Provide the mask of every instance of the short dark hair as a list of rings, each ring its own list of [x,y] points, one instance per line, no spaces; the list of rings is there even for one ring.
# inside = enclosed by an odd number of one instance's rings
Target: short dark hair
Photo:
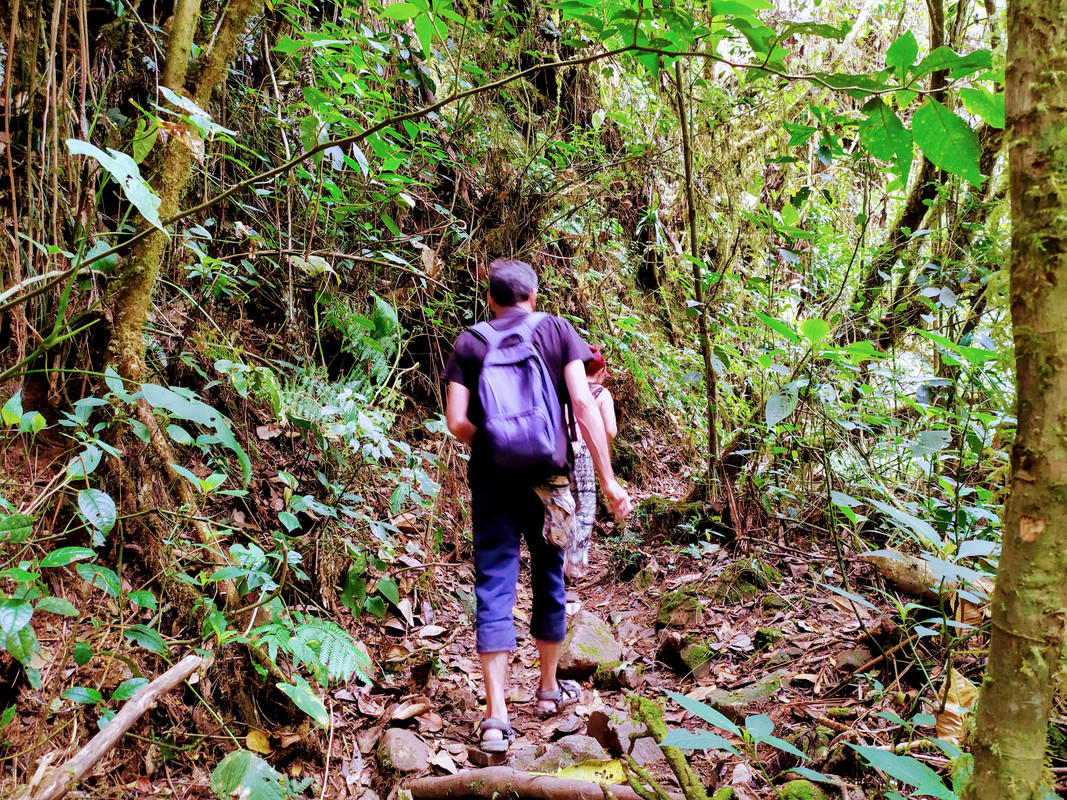
[[[538,280],[535,272],[530,265],[522,261],[507,259],[496,259],[490,266],[489,289],[490,295],[497,304],[503,307],[509,307],[530,299],[537,292]]]

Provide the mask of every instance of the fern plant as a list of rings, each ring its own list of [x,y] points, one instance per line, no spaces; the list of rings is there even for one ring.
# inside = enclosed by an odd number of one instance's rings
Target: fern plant
[[[349,633],[334,622],[295,612],[290,616],[283,616],[253,630],[251,636],[253,640],[266,647],[272,660],[277,661],[278,653],[284,653],[292,659],[294,668],[305,667],[318,682],[325,685],[331,682],[349,682],[355,677],[366,683],[371,683],[372,663]]]

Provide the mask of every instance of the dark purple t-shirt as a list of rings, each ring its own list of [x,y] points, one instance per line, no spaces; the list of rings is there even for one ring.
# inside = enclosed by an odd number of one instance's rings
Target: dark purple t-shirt
[[[443,373],[443,379],[449,382],[454,381],[466,387],[470,392],[468,418],[478,429],[474,437],[468,475],[470,485],[516,481],[535,482],[545,476],[545,470],[522,471],[502,469],[493,463],[481,434],[483,426],[484,414],[478,395],[478,385],[487,346],[483,340],[469,330],[460,335]],[[534,330],[533,343],[539,352],[554,383],[561,406],[569,407],[570,399],[564,376],[564,367],[574,361],[586,362],[592,359],[591,351],[569,322],[554,316],[546,316]],[[498,331],[508,330],[519,325],[528,312],[513,306],[489,323]],[[558,438],[560,461],[573,462],[567,430],[562,429]]]

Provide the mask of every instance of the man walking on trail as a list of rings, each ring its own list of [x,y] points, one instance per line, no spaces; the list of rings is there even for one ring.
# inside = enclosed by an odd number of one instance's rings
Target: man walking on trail
[[[486,685],[487,711],[480,728],[482,750],[504,753],[513,737],[505,700],[511,652],[517,648],[513,613],[519,569],[521,537],[525,536],[530,554],[533,606],[530,628],[541,657],[537,712],[546,717],[578,699],[581,690],[574,682],[557,680],[556,670],[566,630],[566,600],[562,551],[544,539],[546,508],[534,487],[546,495],[565,493],[573,457],[561,407],[570,406],[586,443],[612,512],[620,521],[631,512],[631,499],[613,475],[603,420],[587,382],[585,364],[594,356],[568,321],[535,312],[538,279],[531,266],[521,261],[499,259],[490,266],[489,304],[495,318],[460,335],[443,375],[448,384],[446,415],[449,431],[472,449],[467,478],[471,488],[476,601],[476,640]],[[502,410],[510,404],[529,407],[509,415]],[[507,354],[524,353],[529,357],[521,363]],[[544,382],[545,401],[537,394]]]

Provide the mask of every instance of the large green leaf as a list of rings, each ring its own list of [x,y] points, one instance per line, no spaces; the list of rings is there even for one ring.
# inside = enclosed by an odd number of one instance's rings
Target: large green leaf
[[[88,548],[76,546],[58,548],[58,549],[50,553],[42,559],[41,566],[51,568],[66,566],[77,561],[87,560],[92,558],[96,555],[95,551]]]
[[[918,52],[918,44],[912,31],[907,30],[894,41],[886,51],[886,66],[893,71],[894,75],[900,80],[904,79],[908,70],[914,62]]]
[[[169,388],[151,384],[142,384],[141,393],[145,400],[154,408],[161,408],[176,417],[213,428],[220,443],[232,450],[236,455],[241,466],[243,487],[247,487],[251,477],[251,462],[246,452],[240,445],[228,425],[226,418],[212,407],[198,400],[187,398]]]
[[[978,116],[992,127],[1002,130],[1005,126],[1005,99],[1003,93],[994,93],[983,87],[963,88],[960,93],[960,97],[968,113]]]
[[[271,767],[266,761],[247,750],[237,750],[226,755],[212,773],[210,787],[221,800],[230,800],[236,796],[246,800],[286,800],[290,795],[285,789],[282,775]]]
[[[914,794],[931,796],[945,800],[955,800],[955,796],[944,784],[941,778],[929,767],[911,756],[902,756],[881,749],[849,743],[870,764],[895,779],[916,788]]]
[[[968,54],[959,54],[948,47],[943,46],[936,49],[922,60],[912,72],[916,77],[921,78],[935,71],[952,70],[954,79],[981,70],[989,70],[992,65],[992,53],[987,50],[978,50]]]
[[[78,504],[82,513],[92,526],[105,535],[110,532],[117,520],[117,511],[115,502],[107,493],[97,489],[84,489],[79,492],[78,499]]]
[[[136,162],[131,156],[110,148],[106,153],[90,143],[68,138],[66,145],[72,155],[84,155],[96,159],[122,189],[127,198],[150,224],[165,231],[159,215],[160,199],[141,176]]]
[[[38,642],[32,626],[27,625],[4,638],[4,648],[17,660],[24,665],[29,665],[38,648]]]
[[[913,147],[912,134],[903,124],[895,112],[878,97],[868,102],[864,108],[866,118],[860,121],[858,128],[861,142],[866,150],[880,160],[894,164],[896,173],[902,175],[906,175],[913,159]]]
[[[740,756],[739,752],[730,742],[720,735],[706,731],[698,731],[693,733],[683,730],[670,730],[662,742],[662,746],[670,746],[688,750],[722,750]]]
[[[979,139],[977,134],[967,123],[941,103],[932,98],[927,98],[913,116],[912,127],[915,142],[934,165],[963,178],[976,185],[984,182],[979,167]]]
[[[766,421],[767,427],[772,427],[786,419],[793,413],[799,402],[799,396],[795,391],[783,390],[771,395],[768,399],[765,410]]]
[[[781,321],[759,312],[755,312],[756,316],[769,327],[793,342],[799,343],[801,340],[800,336],[790,327]]]
[[[712,725],[737,736],[741,736],[741,729],[733,722],[720,712],[701,702],[672,691],[668,691],[665,693],[681,707]]]
[[[898,526],[907,532],[914,533],[926,547],[935,548],[942,544],[941,540],[935,529],[928,523],[911,514],[885,503],[871,499],[867,501],[891,518]]]
[[[325,728],[329,725],[330,719],[329,714],[324,704],[318,695],[312,691],[311,687],[305,679],[298,675],[295,677],[296,685],[281,683],[277,687],[292,700],[295,705],[309,715],[316,723]]]
[[[33,516],[25,514],[9,514],[0,516],[0,542],[5,542],[17,544],[29,538],[32,533],[35,520]]]
[[[24,600],[9,599],[0,604],[0,633],[7,635],[14,634],[28,625],[32,617],[34,609],[30,603]]]

